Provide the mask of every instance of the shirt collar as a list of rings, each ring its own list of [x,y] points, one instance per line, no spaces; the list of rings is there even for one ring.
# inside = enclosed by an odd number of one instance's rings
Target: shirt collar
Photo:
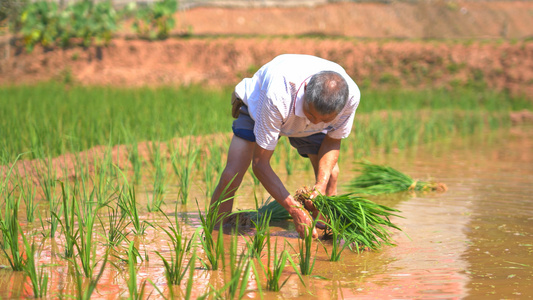
[[[305,115],[303,110],[305,89],[307,82],[310,77],[307,77],[301,84],[297,91],[297,93],[295,97],[295,109],[294,107],[295,115],[297,116],[305,119],[307,124],[311,123],[310,122]]]

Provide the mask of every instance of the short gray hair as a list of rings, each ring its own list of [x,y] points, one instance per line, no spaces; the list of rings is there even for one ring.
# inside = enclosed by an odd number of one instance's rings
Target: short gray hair
[[[349,92],[347,81],[339,73],[332,71],[322,71],[312,76],[305,90],[305,101],[308,105],[312,104],[315,110],[319,113],[325,115],[333,113],[339,113],[344,107],[347,101]]]

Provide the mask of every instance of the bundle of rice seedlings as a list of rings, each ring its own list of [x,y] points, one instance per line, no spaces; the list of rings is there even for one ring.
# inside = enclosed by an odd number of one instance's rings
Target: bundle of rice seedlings
[[[361,172],[361,175],[355,178],[348,186],[351,192],[357,194],[369,194],[374,195],[388,193],[392,193],[408,191],[433,191],[444,192],[448,189],[445,184],[432,181],[425,181],[415,180],[409,176],[391,167],[387,166],[374,164],[367,162],[358,163],[361,167],[357,170]]]
[[[312,200],[314,208],[310,208],[306,201],[310,199],[311,190],[305,187],[296,192],[296,200],[300,202],[315,216],[319,212],[327,220],[336,220],[332,223],[338,228],[333,228],[326,222],[326,234],[331,235],[333,230],[337,230],[338,238],[346,242],[352,243],[349,247],[358,251],[365,247],[375,251],[385,245],[394,245],[391,239],[390,233],[388,228],[401,229],[390,221],[389,216],[402,217],[397,214],[398,210],[382,205],[377,204],[367,199],[349,194],[330,196],[319,195]]]
[[[256,210],[244,210],[236,212],[231,214],[225,219],[224,224],[228,224],[236,227],[238,220],[238,226],[245,227],[249,227],[254,226],[254,223],[257,223],[263,216],[267,214],[271,214],[270,222],[282,221],[283,220],[291,219],[291,217],[287,210],[276,201],[270,197]]]

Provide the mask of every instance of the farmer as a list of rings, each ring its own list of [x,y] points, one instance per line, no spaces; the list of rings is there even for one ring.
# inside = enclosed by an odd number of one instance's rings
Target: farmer
[[[292,217],[297,231],[301,237],[305,237],[313,221],[296,200],[292,197],[270,165],[270,160],[280,137],[287,136],[291,144],[301,156],[309,158],[314,170],[316,180],[312,197],[318,194],[335,195],[337,190],[337,179],[339,174],[338,159],[341,140],[349,136],[360,97],[360,92],[357,86],[341,66],[330,61],[309,55],[284,54],[275,58],[257,71],[252,78],[245,78],[236,87],[232,95],[233,113],[234,120],[232,128],[234,134],[230,145],[226,166],[211,199],[211,204],[220,199],[230,199],[221,203],[219,214],[232,212],[233,198],[251,162],[254,173],[270,195],[284,207]],[[313,238],[318,237],[317,230],[313,228]],[[225,189],[225,195],[221,195]]]

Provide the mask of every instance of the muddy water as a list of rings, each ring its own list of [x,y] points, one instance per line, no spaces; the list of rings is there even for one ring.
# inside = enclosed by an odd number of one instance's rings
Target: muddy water
[[[320,246],[317,250],[313,276],[305,276],[303,285],[290,266],[286,267],[282,280],[289,279],[280,292],[262,292],[265,299],[293,298],[307,299],[311,297],[325,299],[525,299],[533,297],[533,129],[524,127],[502,134],[493,134],[461,140],[443,141],[437,144],[388,155],[377,155],[372,158],[374,163],[388,164],[416,178],[425,179],[432,177],[448,185],[447,193],[403,194],[370,198],[377,202],[399,209],[403,218],[392,219],[404,231],[392,233],[397,245],[374,252],[352,253],[345,250],[339,262],[329,262],[325,250]],[[144,237],[133,239],[143,255],[150,259],[139,264],[137,282],[139,286],[148,277],[166,296],[169,292],[161,261],[153,251],[158,251],[165,257],[169,257],[168,239],[161,230],[150,228]],[[57,298],[58,294],[75,295],[75,288],[71,268],[60,256],[63,240],[57,239],[44,241],[40,261],[51,276],[50,285],[51,298]],[[112,299],[127,297],[127,265],[117,259],[112,259],[116,266],[108,265],[93,298]],[[207,270],[197,263],[194,273],[193,298],[205,294],[211,288],[220,289],[228,282],[228,272]],[[0,298],[20,298],[32,295],[31,288],[19,272],[0,270]],[[272,225],[272,236],[294,254],[289,245],[296,248],[299,242],[291,222],[281,222]],[[268,196],[248,178],[240,191],[235,208],[254,208],[254,190],[259,200]],[[191,203],[177,216],[188,236],[200,225],[195,202]],[[295,173],[291,176],[281,175],[290,191],[313,180],[302,165],[297,165]],[[351,169],[354,161],[344,156],[342,163],[343,178],[350,179],[356,175]],[[258,298],[257,283],[252,277],[245,298]],[[164,225],[164,219],[158,214],[144,214],[142,218]],[[145,287],[151,298],[161,298],[150,283]],[[175,294],[183,296],[187,276]],[[242,230],[244,237],[254,233],[250,230]],[[331,243],[323,241],[326,249],[331,250]],[[225,235],[226,245],[230,242],[231,235]],[[175,199],[171,189],[167,199]],[[264,288],[264,276],[260,275],[260,282]],[[198,256],[202,256],[202,249],[197,249]],[[192,196],[204,200],[200,194]],[[245,245],[242,237],[239,245]]]

